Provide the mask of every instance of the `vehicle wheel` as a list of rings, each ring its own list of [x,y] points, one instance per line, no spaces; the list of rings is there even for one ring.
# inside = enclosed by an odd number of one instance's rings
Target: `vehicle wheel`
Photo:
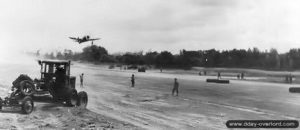
[[[34,105],[32,98],[30,96],[26,96],[23,100],[21,105],[22,109],[22,112],[25,114],[29,114],[33,111]]]
[[[28,80],[24,80],[20,82],[20,90],[22,94],[26,96],[30,96],[34,94],[35,92],[35,88],[33,87],[35,87],[32,81]]]
[[[87,106],[88,100],[88,96],[86,92],[82,91],[78,93],[78,97],[77,106],[81,107],[82,108],[86,108]]]
[[[72,106],[72,107],[77,105],[77,99],[78,97],[77,92],[74,88],[72,91],[71,89],[71,93],[67,99],[66,102],[68,106]]]

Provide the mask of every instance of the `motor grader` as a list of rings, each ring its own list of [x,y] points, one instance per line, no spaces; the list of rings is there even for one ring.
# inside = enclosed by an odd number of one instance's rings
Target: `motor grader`
[[[12,83],[13,85],[12,89],[14,92],[3,100],[0,97],[0,109],[3,106],[22,106],[23,112],[27,114],[32,112],[33,104],[32,97],[36,95],[40,95],[51,94],[53,101],[60,102],[64,103],[69,106],[77,106],[82,108],[86,108],[88,102],[88,98],[87,93],[83,91],[79,92],[78,93],[75,87],[76,83],[76,77],[70,75],[70,69],[71,61],[51,60],[39,60],[38,63],[40,66],[40,71],[41,75],[40,79],[36,79],[32,80],[29,76],[22,74]]]
[[[41,75],[40,79],[36,79],[34,80],[35,88],[33,92],[37,94],[42,93],[49,92],[53,98],[54,101],[61,101],[66,103],[67,105],[72,106],[77,106],[81,107],[86,108],[88,100],[88,97],[86,92],[85,91],[77,92],[76,87],[75,89],[76,83],[76,77],[70,75],[71,65],[71,61],[49,60],[41,61],[40,59],[38,62],[41,67],[40,69]]]

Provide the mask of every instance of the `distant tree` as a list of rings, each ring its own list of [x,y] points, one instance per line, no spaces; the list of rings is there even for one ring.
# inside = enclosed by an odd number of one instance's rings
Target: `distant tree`
[[[125,53],[121,58],[122,63],[127,64],[144,64],[144,62],[142,58],[142,54],[140,53],[131,53],[127,52],[129,53]]]
[[[300,67],[300,49],[290,49],[290,50],[287,54],[290,68],[297,69],[299,69]]]
[[[216,51],[215,49],[212,49],[204,51],[204,62],[205,62],[204,66],[207,67],[216,67],[220,62],[220,55],[219,51]]]
[[[159,54],[155,51],[153,52],[147,52],[144,57],[143,60],[144,58],[145,64],[150,65],[154,65],[155,64],[155,60],[158,55]]]
[[[55,59],[54,53],[52,51],[49,55],[49,53],[46,53],[45,58],[50,59]]]
[[[64,57],[62,53],[61,52],[57,52],[56,57],[56,59],[64,59]]]
[[[114,56],[109,55],[105,54],[106,55],[102,55],[100,61],[100,62],[111,63],[116,63],[117,61]]]
[[[189,68],[193,66],[199,66],[201,63],[201,58],[202,56],[200,51],[187,51],[183,49],[182,51],[181,49],[179,56],[175,56],[175,63],[180,66],[185,68]]]
[[[173,65],[174,56],[172,55],[173,54],[167,51],[162,51],[158,56],[157,54],[156,61],[156,66],[165,66],[169,67]]]
[[[72,54],[74,55],[71,56],[71,60],[73,60],[77,61],[81,59],[82,59],[82,53],[80,52],[76,52]]]
[[[83,48],[82,57],[81,56],[82,60],[89,61],[100,61],[102,56],[104,55],[108,55],[108,53],[106,49],[100,46],[99,46],[94,45],[90,46]]]
[[[63,54],[65,55],[63,55],[64,59],[72,59],[73,55],[73,51],[71,50],[65,49]]]
[[[277,50],[273,48],[271,48],[270,51],[266,56],[265,63],[266,61],[266,67],[270,69],[276,69],[280,68],[280,60]]]
[[[251,68],[274,69],[283,69],[287,70],[296,69],[300,69],[300,49],[291,49],[286,53],[279,54],[275,48],[272,48],[268,51],[261,51],[255,47],[251,49],[239,49],[225,50],[221,51],[213,49],[207,50],[190,51],[184,50],[180,50],[179,54],[174,55],[170,52],[166,51],[163,51],[159,53],[150,51],[145,53],[144,55],[143,51],[136,52],[118,53],[120,54],[109,55],[106,49],[100,46],[93,45],[84,48],[81,52],[72,52],[72,50],[68,50],[66,49],[62,52],[56,52],[55,56],[53,52],[44,54],[44,57],[50,59],[56,59],[81,60],[85,61],[94,62],[106,62],[128,64],[142,65],[144,64],[151,65],[155,65],[158,67],[168,67],[189,68],[193,66],[214,67],[232,67]]]

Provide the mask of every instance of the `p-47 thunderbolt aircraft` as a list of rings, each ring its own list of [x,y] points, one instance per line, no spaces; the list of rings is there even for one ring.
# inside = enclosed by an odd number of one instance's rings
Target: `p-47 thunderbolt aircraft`
[[[100,40],[100,38],[93,38],[93,39],[89,37],[91,36],[87,35],[81,38],[77,37],[78,38],[72,37],[68,37],[73,40],[74,40],[74,41],[79,43],[80,44],[85,42],[92,41],[92,45],[93,45],[93,41],[98,40]]]

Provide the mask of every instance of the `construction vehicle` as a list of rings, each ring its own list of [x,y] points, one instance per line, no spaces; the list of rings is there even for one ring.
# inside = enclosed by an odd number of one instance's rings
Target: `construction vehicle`
[[[88,96],[86,92],[82,91],[78,93],[75,87],[76,81],[76,77],[70,75],[71,61],[51,60],[39,60],[38,62],[40,66],[40,71],[41,75],[40,79],[36,79],[32,80],[28,75],[22,74],[13,82],[12,90],[13,90],[12,94],[4,98],[4,100],[0,99],[0,108],[1,110],[3,105],[4,107],[17,106],[21,106],[24,113],[28,114],[32,112],[34,105],[33,100],[32,100],[34,96],[41,95],[50,94],[54,102],[60,102],[64,103],[69,106],[75,106],[83,108],[87,107],[88,100]]]
[[[76,83],[76,77],[70,75],[71,67],[71,61],[49,60],[41,61],[40,59],[38,62],[41,67],[40,69],[41,75],[40,79],[35,79],[34,82],[35,86],[33,92],[33,93],[37,94],[46,92],[50,93],[53,98],[54,101],[61,101],[66,103],[67,105],[72,106],[80,106],[78,107],[86,108],[88,101],[88,97],[86,92],[85,91],[77,92],[76,87],[75,89]]]

